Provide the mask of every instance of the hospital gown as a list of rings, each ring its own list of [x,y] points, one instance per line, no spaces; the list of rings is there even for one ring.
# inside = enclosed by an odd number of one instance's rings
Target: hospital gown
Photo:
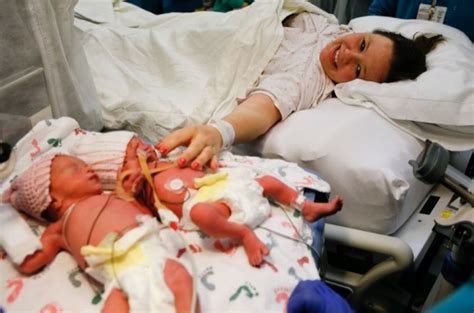
[[[334,88],[334,83],[325,75],[319,59],[319,55],[324,46],[337,37],[351,32],[347,26],[341,25],[329,24],[324,16],[307,13],[301,13],[288,19],[284,26],[284,38],[276,53],[265,68],[262,74],[252,88],[248,90],[247,95],[258,93],[263,93],[269,96],[280,112],[283,120],[287,118],[292,112],[308,109],[316,106],[322,101],[330,96]]]

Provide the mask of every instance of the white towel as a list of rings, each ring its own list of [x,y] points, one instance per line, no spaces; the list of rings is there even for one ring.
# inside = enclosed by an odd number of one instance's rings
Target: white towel
[[[22,263],[26,256],[32,254],[37,250],[42,248],[41,242],[18,212],[9,204],[4,203],[0,203],[0,225],[3,225],[0,229],[0,245],[5,251],[13,262],[18,265]]]

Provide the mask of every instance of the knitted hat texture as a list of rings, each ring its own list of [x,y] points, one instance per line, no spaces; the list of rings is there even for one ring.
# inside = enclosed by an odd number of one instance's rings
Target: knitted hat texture
[[[49,154],[36,162],[32,165],[12,182],[10,188],[5,191],[2,197],[3,202],[11,203],[16,209],[24,212],[29,215],[38,219],[42,220],[41,213],[46,210],[51,202],[50,191],[51,166],[53,159],[59,154]]]

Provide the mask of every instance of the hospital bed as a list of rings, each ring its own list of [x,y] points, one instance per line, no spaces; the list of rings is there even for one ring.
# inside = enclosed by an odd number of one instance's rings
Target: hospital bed
[[[352,249],[363,249],[375,254],[389,255],[389,258],[372,257],[383,261],[363,275],[336,268],[330,261],[320,272],[325,279],[350,290],[353,303],[358,306],[376,282],[386,279],[391,275],[421,264],[432,240],[431,229],[433,218],[450,200],[450,192],[442,188],[425,185],[413,177],[407,161],[416,157],[421,150],[423,135],[438,136],[439,141],[461,133],[460,138],[449,148],[460,150],[472,149],[471,133],[462,126],[472,127],[473,123],[455,124],[440,135],[422,123],[414,125],[406,118],[390,119],[385,107],[370,106],[381,98],[392,100],[399,103],[407,102],[414,97],[408,90],[433,92],[433,88],[400,83],[394,88],[386,85],[387,95],[371,94],[376,86],[357,81],[337,89],[339,99],[329,99],[315,109],[293,114],[289,119],[278,125],[265,137],[252,145],[243,147],[245,153],[289,160],[318,173],[330,183],[333,194],[341,194],[345,200],[344,210],[328,220],[325,229],[328,256],[333,248],[338,253],[345,251],[336,245],[343,244]],[[26,119],[36,121],[45,116],[72,116],[87,128],[99,130],[101,121],[97,121],[97,109],[100,101],[106,127],[129,128],[153,140],[173,128],[194,122],[205,122],[206,109],[197,112],[191,107],[177,109],[172,105],[161,108],[151,126],[147,117],[139,114],[122,116],[123,107],[137,111],[148,109],[136,106],[138,102],[156,104],[155,93],[147,94],[153,85],[145,85],[152,77],[128,80],[121,75],[129,69],[108,72],[103,60],[114,61],[114,55],[93,49],[107,43],[108,35],[113,34],[119,52],[130,52],[130,47],[120,44],[120,26],[110,26],[111,22],[126,25],[129,38],[140,28],[160,30],[160,37],[166,38],[171,50],[176,39],[169,34],[175,22],[188,30],[197,25],[182,23],[179,14],[167,16],[163,23],[158,23],[153,15],[126,4],[115,12],[101,11],[90,17],[92,22],[76,19],[76,23],[82,30],[82,40],[95,84],[90,86],[91,76],[85,65],[81,47],[77,47],[71,22],[73,1],[58,7],[47,1],[33,2],[24,0],[25,6],[40,14],[32,18],[47,24],[41,17],[41,13],[54,13],[53,27],[61,31],[46,33],[63,43],[62,58],[54,58],[58,64],[41,63],[57,51],[45,45],[30,50],[40,51],[39,55],[26,58],[32,61],[22,74],[7,82],[2,95],[8,95],[11,103],[18,99],[31,103],[27,93],[20,98],[12,90],[25,90],[17,87],[28,86],[33,90],[42,90],[40,109]],[[472,117],[472,83],[472,63],[468,60],[473,48],[458,31],[427,22],[425,30],[444,33],[455,42],[455,51],[445,49],[434,59],[455,57],[457,64],[444,63],[452,73],[451,105],[457,104],[464,118]],[[237,68],[232,78],[222,74],[217,77],[222,81],[234,81],[229,94],[240,95],[244,80],[259,74],[258,67],[271,57],[271,53],[259,57],[249,52],[239,57],[241,69]],[[233,102],[233,97],[218,98],[211,90],[197,97],[195,92],[204,86],[187,81],[188,89],[176,89],[164,76],[170,94],[161,95],[167,100],[175,98],[178,91],[180,103],[190,102],[196,97],[209,101],[217,99],[222,103]],[[369,30],[382,25],[411,34],[422,25],[412,21],[382,20],[363,18],[351,23],[356,31]],[[255,11],[250,8],[234,14],[223,20],[209,11],[205,16],[216,19],[216,25],[232,27],[244,13],[249,25],[245,30],[233,29],[238,35],[247,32],[259,24],[252,24]],[[256,27],[257,30],[270,29],[295,7],[298,1],[288,1],[288,8],[277,19],[265,15],[266,28]],[[441,198],[428,215],[421,213],[425,204],[436,192]],[[260,42],[270,51],[276,49],[275,40],[262,35]],[[216,117],[224,115],[230,108],[223,105],[210,113]],[[8,2],[12,9],[28,16],[16,2]],[[60,69],[67,69],[63,79],[54,79]],[[68,93],[57,94],[69,80]],[[107,30],[98,34],[93,30],[105,25]],[[80,12],[83,16],[90,12],[85,5]],[[36,33],[25,33],[40,42]],[[179,61],[180,54],[174,53],[172,61]],[[6,122],[14,115],[27,116],[23,113],[6,116]],[[299,8],[318,11],[303,4]],[[463,81],[455,80],[460,70]],[[223,46],[222,55],[232,49]],[[241,52],[246,53],[245,42],[241,43],[243,48]],[[39,74],[44,71],[46,83]],[[154,58],[171,56],[165,53]],[[425,102],[436,101],[430,96]],[[426,75],[426,83],[430,82],[430,75]],[[150,72],[155,69],[149,63]],[[31,83],[30,77],[38,78]],[[136,64],[138,59],[130,58]]]
[[[458,88],[459,94],[451,93],[447,99],[452,110],[468,114],[470,120],[459,134],[452,137],[467,139],[468,144],[456,149],[452,140],[444,142],[454,150],[468,150],[458,153],[458,167],[464,170],[472,157],[473,133],[473,78],[471,74],[461,74],[474,65],[469,64],[467,54],[462,53],[456,58],[464,69],[458,71],[456,66],[444,64],[440,57],[447,58],[451,51],[434,51],[428,58],[428,63],[432,68],[415,82],[403,82],[395,84],[378,86],[370,82],[356,81],[336,86],[337,99],[326,100],[314,109],[295,113],[283,122],[277,125],[263,138],[254,144],[252,153],[289,160],[316,171],[330,182],[333,193],[341,195],[345,200],[345,207],[341,212],[328,218],[325,229],[326,246],[329,257],[322,273],[325,280],[341,288],[356,308],[364,312],[386,312],[396,302],[409,306],[413,298],[414,276],[421,280],[419,272],[427,271],[440,244],[439,239],[432,230],[435,218],[440,215],[453,200],[453,192],[442,185],[428,185],[416,179],[408,161],[417,158],[424,146],[423,140],[429,137],[444,141],[436,135],[419,132],[423,113],[416,110],[432,111],[433,115],[443,115],[438,106],[443,96],[429,93],[441,83],[430,79],[430,74],[436,73],[443,77],[442,67],[446,66],[464,78],[451,85],[447,74],[443,81],[445,92],[452,88]],[[416,31],[441,33],[452,38],[443,25],[378,17],[362,17],[348,23],[356,31],[369,31],[380,27],[412,36]],[[401,287],[393,282],[410,275],[412,286],[408,285]],[[472,53],[472,43],[466,38],[459,38],[466,46]],[[394,118],[384,118],[395,110],[400,110]],[[413,124],[407,117],[411,114],[417,115]],[[384,283],[392,288],[382,292]],[[436,117],[425,117],[435,123]],[[403,287],[411,292],[400,291]],[[381,298],[393,299],[384,302]],[[449,115],[449,108],[444,114]]]

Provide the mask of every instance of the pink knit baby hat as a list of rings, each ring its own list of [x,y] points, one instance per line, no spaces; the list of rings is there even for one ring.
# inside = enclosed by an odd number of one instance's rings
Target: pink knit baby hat
[[[50,196],[50,179],[52,160],[59,154],[49,154],[36,162],[32,165],[23,173],[14,180],[9,189],[4,192],[2,201],[4,202],[11,203],[16,209],[24,212],[29,215],[41,220],[45,220],[41,216],[42,212],[47,209],[52,200]]]

